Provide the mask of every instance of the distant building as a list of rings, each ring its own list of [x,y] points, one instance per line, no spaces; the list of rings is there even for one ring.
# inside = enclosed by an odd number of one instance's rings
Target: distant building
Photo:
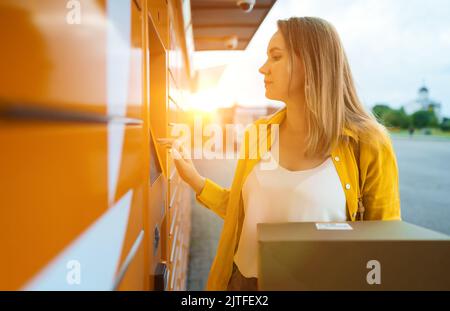
[[[418,97],[414,100],[406,104],[404,108],[406,113],[411,114],[417,111],[422,110],[434,111],[440,123],[442,121],[441,108],[441,103],[433,100],[429,96],[429,90],[424,84],[418,91]]]

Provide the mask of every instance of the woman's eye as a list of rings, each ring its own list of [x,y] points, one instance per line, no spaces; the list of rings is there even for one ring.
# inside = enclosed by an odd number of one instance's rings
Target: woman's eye
[[[280,56],[273,56],[272,59],[274,60],[278,60],[282,57]]]

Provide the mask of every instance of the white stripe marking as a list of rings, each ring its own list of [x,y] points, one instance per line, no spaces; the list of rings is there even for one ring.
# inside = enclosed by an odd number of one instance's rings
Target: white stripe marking
[[[126,108],[128,92],[130,65],[131,47],[131,5],[130,1],[118,0],[108,0],[107,5],[108,26],[107,29],[107,111],[108,115],[122,117],[126,115]],[[111,123],[108,126],[108,199],[111,205],[114,201],[119,176],[125,127],[122,125]]]
[[[119,200],[117,204],[111,208],[82,234],[65,250],[45,267],[30,283],[25,286],[24,290],[110,290],[113,288],[115,276],[119,261],[126,232],[131,204],[133,191],[131,190]],[[80,284],[69,284],[66,278],[70,270],[66,267],[67,263],[74,260],[80,263]]]

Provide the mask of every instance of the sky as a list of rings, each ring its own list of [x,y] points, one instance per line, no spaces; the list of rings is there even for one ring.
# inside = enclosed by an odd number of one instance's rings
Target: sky
[[[234,101],[246,106],[262,106],[268,104],[280,104],[264,98],[263,76],[258,73],[258,69],[265,61],[267,45],[272,35],[276,30],[276,23],[278,19],[294,16],[314,16],[326,19],[335,26],[341,38],[349,60],[359,96],[366,106],[371,107],[377,103],[388,103],[391,107],[398,108],[417,98],[417,90],[424,84],[430,89],[430,98],[442,103],[442,114],[450,118],[450,1],[445,0],[278,0],[260,27],[245,51],[205,52],[196,52],[194,63],[197,68],[203,68],[214,65],[229,64],[225,70],[217,88],[214,92],[219,100],[215,100],[215,105],[231,105]]]

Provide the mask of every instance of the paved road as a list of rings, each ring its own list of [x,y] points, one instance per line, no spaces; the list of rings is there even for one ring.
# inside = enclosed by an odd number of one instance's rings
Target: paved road
[[[438,231],[443,232],[450,235],[450,140],[431,140],[420,138],[411,139],[407,138],[395,137],[393,141],[399,165],[400,190],[402,214],[403,220]],[[188,290],[203,290],[205,286],[210,267],[215,254],[223,223],[221,219],[212,212],[196,203],[193,197],[191,243],[188,282],[187,286]],[[196,161],[196,165],[201,173],[224,186],[230,186],[236,162],[232,160]]]
[[[193,194],[192,197],[192,220],[190,248],[190,253],[187,290],[204,290],[210,267],[214,258],[223,225],[223,220],[213,212],[197,203]],[[229,187],[233,177],[236,160],[206,160],[202,161],[193,161],[201,174],[210,178],[222,186]]]
[[[450,140],[430,140],[402,138],[394,138],[393,141],[398,160],[400,184],[400,190],[402,214],[403,220],[445,233],[450,235]]]

